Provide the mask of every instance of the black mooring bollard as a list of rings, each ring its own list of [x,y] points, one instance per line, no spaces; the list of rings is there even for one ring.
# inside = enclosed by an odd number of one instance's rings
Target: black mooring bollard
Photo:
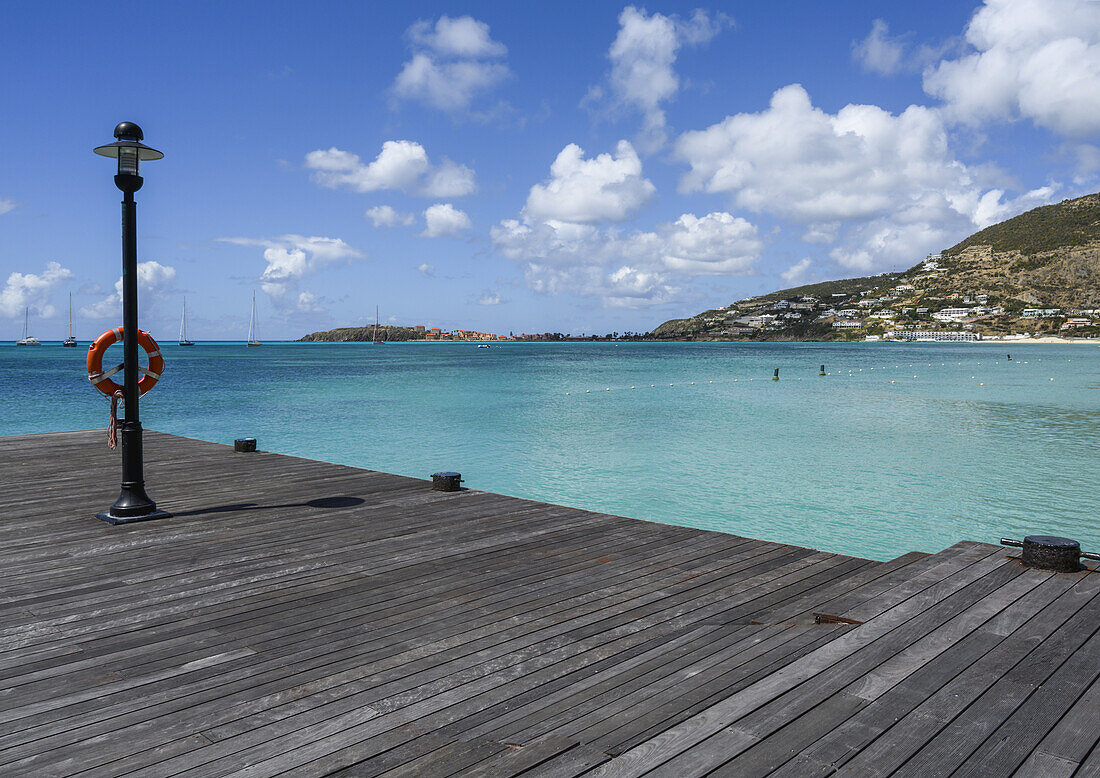
[[[818,375],[821,376],[825,376],[826,374],[825,370],[825,366],[826,365],[822,364]]]
[[[772,379],[774,381],[778,381],[779,379],[779,368],[775,368],[774,373]]]
[[[255,452],[257,449],[257,442],[255,438],[244,438],[234,440],[234,448],[235,452]]]
[[[455,492],[460,491],[461,475],[456,472],[438,472],[432,474],[433,483],[432,490],[447,492]]]
[[[1026,566],[1063,573],[1077,572],[1081,569],[1080,558],[1100,560],[1100,554],[1081,551],[1079,543],[1070,539],[1053,536],[1034,535],[1025,537],[1023,541],[1001,538],[1001,545],[1023,548],[1022,561]]]

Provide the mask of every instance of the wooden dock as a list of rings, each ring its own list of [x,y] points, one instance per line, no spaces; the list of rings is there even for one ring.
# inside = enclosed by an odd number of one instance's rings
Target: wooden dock
[[[118,458],[97,431],[0,438],[0,776],[17,776],[525,776],[782,776],[849,775],[1100,776],[1100,574],[1049,574],[1022,567],[1017,551],[966,541],[934,555],[914,553],[883,563],[712,532],[652,523],[479,492],[433,493],[425,481],[267,453],[235,454],[230,447],[154,433],[145,435],[149,491],[174,519],[115,527],[92,518],[117,496]]]

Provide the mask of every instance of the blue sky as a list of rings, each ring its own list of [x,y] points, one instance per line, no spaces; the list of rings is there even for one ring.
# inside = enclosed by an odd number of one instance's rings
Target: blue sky
[[[143,327],[165,340],[174,336],[185,294],[195,339],[242,338],[252,289],[257,289],[261,337],[273,339],[372,320],[376,304],[387,322],[504,332],[648,330],[664,320],[792,284],[904,268],[982,227],[1029,208],[1100,189],[1100,5],[1094,0],[988,0],[984,3],[778,2],[752,4],[478,3],[115,3],[4,3],[0,50],[5,161],[0,173],[0,324],[17,338],[25,306],[31,309],[33,335],[62,337],[68,292],[73,294],[78,337],[86,340],[120,320],[118,196],[110,162],[92,154],[122,119],[138,122],[166,159],[144,165],[145,187],[138,195]]]

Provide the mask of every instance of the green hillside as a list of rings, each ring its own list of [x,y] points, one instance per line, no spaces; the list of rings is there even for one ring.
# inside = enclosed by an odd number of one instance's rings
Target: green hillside
[[[803,285],[745,299],[686,318],[669,320],[652,330],[653,337],[670,339],[849,340],[892,332],[959,328],[988,335],[1019,333],[1057,333],[1063,322],[1073,318],[1074,333],[1088,334],[1100,328],[1100,316],[1091,312],[1100,309],[1100,194],[1092,194],[1053,205],[1040,207],[981,230],[929,260],[922,260],[907,271]],[[959,320],[935,318],[944,309],[960,311]],[[1055,313],[1024,315],[1029,308]],[[816,300],[809,310],[802,297]],[[856,311],[840,317],[838,308]]]
[[[1017,252],[1028,255],[1081,246],[1100,239],[1100,194],[1094,194],[1071,200],[1065,200],[1060,203],[1037,208],[981,230],[943,252],[946,256],[956,256],[971,247],[989,245],[994,252]]]
[[[836,294],[853,294],[862,290],[896,282],[904,273],[886,273],[873,276],[826,281],[781,290],[751,298],[747,298],[742,302],[788,299],[798,297],[811,297],[824,298]]]

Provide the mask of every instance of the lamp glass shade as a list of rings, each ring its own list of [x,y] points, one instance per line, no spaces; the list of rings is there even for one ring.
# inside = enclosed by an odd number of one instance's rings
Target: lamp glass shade
[[[118,175],[138,175],[139,169],[139,156],[137,148],[130,146],[127,146],[118,148]]]

